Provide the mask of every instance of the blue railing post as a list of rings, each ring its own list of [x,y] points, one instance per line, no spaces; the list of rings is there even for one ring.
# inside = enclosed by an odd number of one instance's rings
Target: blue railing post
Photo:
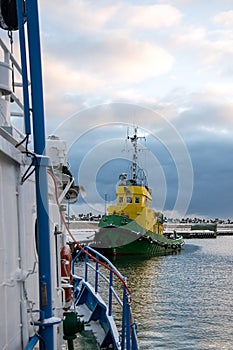
[[[126,329],[127,309],[127,297],[126,288],[127,287],[123,286],[123,303],[122,320],[122,324],[121,341],[121,350],[124,350],[125,348]]]
[[[98,291],[98,285],[99,269],[99,265],[98,261],[96,261],[96,265],[95,276],[95,293],[99,292]],[[97,260],[99,259],[99,255],[97,253],[96,256]]]
[[[131,324],[130,320],[131,322],[130,317],[131,319],[130,307],[128,297],[128,293],[126,296],[127,301],[126,308],[126,349],[129,350],[131,349],[131,327],[130,322]]]
[[[108,315],[111,316],[112,316],[112,293],[113,279],[113,275],[112,271],[110,271],[109,280],[109,303],[108,307],[109,305]]]
[[[134,322],[131,326],[132,342],[132,350],[138,350],[137,334],[137,327],[135,323]]]
[[[88,256],[86,253],[85,258],[85,276],[84,279],[86,283],[88,279]]]

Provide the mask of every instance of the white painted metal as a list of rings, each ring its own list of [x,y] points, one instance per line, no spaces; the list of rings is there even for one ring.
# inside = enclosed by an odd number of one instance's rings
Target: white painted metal
[[[0,78],[1,76],[0,85],[0,93],[2,93],[4,95],[10,95],[11,93],[11,83],[10,78],[12,73],[12,69],[9,64],[8,64],[4,62],[0,62]]]
[[[10,116],[10,102],[1,96],[1,93],[0,95],[0,126],[7,126],[9,122]]]
[[[39,319],[38,267],[35,229],[36,219],[35,184],[33,175],[22,184],[21,179],[31,161],[27,159],[26,155],[21,153],[24,147],[15,148],[15,145],[21,141],[23,133],[19,131],[11,124],[8,97],[11,84],[8,74],[10,70],[5,62],[0,62],[0,195],[0,311],[1,315],[0,322],[0,349],[15,350],[22,350],[29,341],[29,337],[34,335],[38,328],[32,324]],[[60,250],[65,241],[65,232],[62,226],[58,207],[56,203],[54,185],[51,181],[49,188],[49,205],[51,248],[51,257],[53,269],[52,293],[54,316],[62,318],[63,310],[62,300],[63,292],[60,281]],[[64,349],[62,323],[54,327],[54,350]],[[0,46],[4,48],[4,59],[9,59],[10,55],[0,38]],[[55,238],[55,227],[62,233]]]
[[[46,153],[47,155],[50,159],[53,166],[54,167],[59,167],[63,165],[66,165],[67,161],[66,157],[67,153],[67,149],[66,142],[60,139],[59,138],[59,137],[53,135],[49,137],[46,143]]]

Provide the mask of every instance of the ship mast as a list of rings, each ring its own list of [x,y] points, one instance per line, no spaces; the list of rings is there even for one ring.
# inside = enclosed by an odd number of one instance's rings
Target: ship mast
[[[132,136],[127,135],[127,139],[131,139],[130,140],[133,146],[134,153],[133,154],[133,181],[134,179],[137,183],[137,168],[138,150],[138,145],[137,143],[138,139],[145,139],[145,137],[143,136],[139,136],[137,135],[138,127],[135,127],[134,130],[134,135]]]

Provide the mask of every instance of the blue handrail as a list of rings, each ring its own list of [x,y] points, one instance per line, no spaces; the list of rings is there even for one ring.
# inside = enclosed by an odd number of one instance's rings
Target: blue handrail
[[[88,269],[90,268],[94,271],[94,287],[95,293],[98,293],[99,281],[100,276],[104,281],[108,283],[109,288],[108,303],[108,316],[112,316],[113,312],[113,295],[122,309],[121,332],[121,350],[138,350],[138,347],[136,331],[136,326],[133,320],[131,309],[131,297],[126,283],[125,278],[109,260],[104,256],[89,246],[86,246],[80,250],[72,262],[72,272],[74,275],[74,266],[81,254],[85,253],[85,262],[84,281],[86,282],[93,283],[88,280]],[[113,286],[113,277],[115,276],[122,282],[123,286],[123,295],[121,300]],[[99,270],[99,265],[108,266],[109,274],[109,278]],[[89,263],[89,259],[93,259],[94,256],[95,263],[94,265]]]
[[[28,343],[24,349],[25,350],[30,350],[34,349],[39,339],[38,335],[36,334],[31,338],[30,339]]]

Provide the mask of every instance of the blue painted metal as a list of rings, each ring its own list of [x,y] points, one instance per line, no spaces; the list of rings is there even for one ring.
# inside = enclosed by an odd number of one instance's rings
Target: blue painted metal
[[[138,345],[137,334],[137,326],[134,322],[131,327],[132,329],[132,350],[136,350],[140,347]]]
[[[41,53],[40,46],[39,24],[38,13],[38,7],[37,0],[26,0],[27,17],[27,21],[29,52],[30,65],[31,81],[32,103],[33,120],[34,142],[34,150],[36,154],[42,155],[45,150],[45,138],[44,115],[43,88],[42,83]]]
[[[28,82],[27,64],[26,53],[25,39],[24,22],[24,15],[22,5],[22,0],[18,0],[16,1],[17,7],[18,23],[19,29],[20,51],[21,59],[22,77],[23,85],[24,117],[24,121],[25,133],[28,135],[32,134],[31,133],[30,112],[29,103]]]
[[[122,334],[121,332],[122,343],[121,350],[124,350],[125,348],[126,331],[125,322],[126,322],[127,312],[126,310],[127,306],[127,298],[126,289],[127,288],[123,287],[123,307],[122,314],[123,312],[122,323]]]
[[[39,30],[38,7],[36,0],[26,0],[27,19],[28,44],[31,81],[32,107],[33,127],[34,149],[37,161],[35,165],[36,192],[37,214],[38,255],[39,269],[40,318],[40,322],[50,319],[53,320],[52,301],[51,278],[50,245],[49,220],[48,213],[48,194],[47,171],[46,163],[44,165],[45,143],[44,110],[41,63],[40,40]],[[45,322],[39,331],[40,337],[44,342],[40,341],[40,346],[41,350],[45,346],[47,350],[54,350],[53,337],[53,329],[54,321],[51,322]],[[20,38],[22,62],[26,65],[25,54],[25,42],[23,24],[22,2],[17,0],[17,5],[19,10],[20,32],[21,40]],[[26,67],[24,67],[24,93],[27,101],[26,74]],[[29,132],[30,124],[26,118],[27,128]]]
[[[108,302],[109,308],[108,315],[111,316],[112,316],[112,296],[113,280],[113,275],[112,271],[110,271],[109,276],[109,304]]]
[[[30,350],[34,349],[39,339],[37,335],[35,334],[29,341],[25,348],[23,349],[26,350]]]
[[[88,255],[86,255],[85,258],[85,281],[89,280],[88,279]]]
[[[125,322],[126,330],[126,349],[131,349],[131,319],[130,304],[129,297],[126,292],[126,304],[127,302],[126,309],[126,318]]]
[[[125,280],[121,274],[109,260],[101,254],[90,247],[86,246],[84,250],[96,258],[95,264],[90,264],[89,261],[90,257],[86,254],[84,270],[84,279],[81,291],[79,286],[81,279],[79,278],[74,286],[75,291],[78,290],[78,293],[75,292],[76,296],[76,305],[86,304],[92,313],[90,320],[96,320],[98,319],[105,332],[105,338],[102,345],[107,346],[109,341],[113,340],[113,333],[110,327],[111,327],[108,317],[112,318],[113,312],[113,295],[122,308],[122,320],[121,322],[122,326],[120,334],[121,334],[121,344],[120,346],[121,350],[138,350],[138,347],[136,331],[136,325],[132,321],[130,296],[126,286],[123,284],[123,292],[122,301],[118,296],[113,286],[113,278],[114,276],[118,277],[121,281]],[[108,283],[109,293],[107,306],[104,306],[98,299],[98,287],[99,277],[101,277]],[[109,277],[106,277],[99,269],[100,262],[99,259],[109,266],[110,270],[106,270],[109,272]],[[87,272],[89,268],[95,271],[95,280],[89,281]],[[83,252],[80,250],[72,262],[72,271],[74,275],[74,265]],[[88,285],[93,284],[93,289],[92,291]]]
[[[76,307],[82,305],[86,305],[90,312],[89,318],[83,320],[89,323],[92,321],[97,321],[97,327],[101,326],[102,330],[100,333],[101,339],[99,339],[100,348],[108,348],[110,347],[115,350],[120,350],[118,345],[119,341],[119,337],[117,335],[113,330],[111,326],[112,326],[111,318],[107,315],[107,308],[105,304],[99,297],[99,293],[94,293],[93,289],[88,282],[83,281],[81,291],[78,296],[76,302],[75,300]],[[95,328],[95,332],[98,333],[97,328]]]
[[[98,288],[99,274],[99,264],[97,260],[96,263],[96,268],[95,283],[95,293],[98,293]],[[97,253],[96,258],[99,259],[99,255]]]

